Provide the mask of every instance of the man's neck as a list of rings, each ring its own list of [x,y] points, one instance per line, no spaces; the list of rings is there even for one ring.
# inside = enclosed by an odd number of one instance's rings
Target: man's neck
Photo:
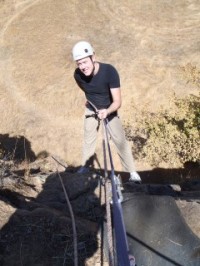
[[[93,75],[96,75],[98,73],[99,69],[99,64],[100,63],[96,62],[94,64],[94,70]]]

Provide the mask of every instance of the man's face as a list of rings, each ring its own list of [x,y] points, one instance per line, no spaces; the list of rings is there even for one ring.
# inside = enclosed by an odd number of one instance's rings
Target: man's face
[[[89,76],[93,73],[94,69],[94,63],[93,59],[94,60],[93,56],[91,57],[87,57],[76,61],[77,65],[80,70],[85,76]]]

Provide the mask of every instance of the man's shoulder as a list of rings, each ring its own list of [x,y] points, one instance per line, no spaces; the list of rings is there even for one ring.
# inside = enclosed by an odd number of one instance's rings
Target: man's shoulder
[[[107,63],[100,63],[100,69],[101,69],[108,74],[114,74],[118,73],[117,69],[111,64]]]
[[[80,71],[79,68],[76,68],[74,72],[74,75],[80,75]]]
[[[81,70],[80,72],[79,68],[76,68],[74,72],[74,77],[76,80],[80,80],[82,75],[81,74]]]
[[[109,69],[115,68],[112,64],[99,62],[99,63],[102,68]]]

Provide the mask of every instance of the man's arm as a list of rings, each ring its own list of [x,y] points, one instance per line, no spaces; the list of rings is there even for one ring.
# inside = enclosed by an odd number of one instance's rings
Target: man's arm
[[[103,109],[99,110],[98,117],[101,119],[105,119],[107,116],[116,111],[121,107],[121,92],[120,88],[112,88],[111,91],[112,98],[113,102],[112,103],[107,109]]]

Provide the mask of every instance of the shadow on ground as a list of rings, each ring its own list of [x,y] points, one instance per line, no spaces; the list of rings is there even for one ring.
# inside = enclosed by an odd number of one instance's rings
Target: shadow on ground
[[[98,239],[97,235],[99,230],[100,224],[104,216],[104,210],[100,203],[100,193],[98,176],[94,174],[82,175],[76,175],[76,168],[71,167],[62,171],[56,171],[52,161],[46,170],[44,166],[47,158],[33,160],[37,157],[31,149],[31,144],[23,137],[10,137],[7,135],[1,136],[1,141],[4,153],[1,162],[1,168],[7,168],[7,171],[2,171],[1,176],[0,199],[0,265],[5,266],[17,266],[21,265],[40,266],[49,266],[74,265],[74,236],[72,220],[70,214],[65,195],[60,179],[61,178],[70,201],[75,217],[77,236],[78,265],[93,265],[87,262],[94,254],[98,248]],[[18,163],[25,158],[30,161],[28,173],[23,164]],[[14,158],[15,163],[11,164]],[[8,152],[10,156],[5,156]]]
[[[39,174],[32,176],[31,180],[18,180],[14,185],[14,189],[6,185],[0,189],[0,198],[2,205],[8,205],[15,210],[13,214],[7,218],[7,223],[1,228],[0,235],[0,264],[3,266],[34,265],[74,265],[74,252],[72,222],[62,187],[57,174],[52,174],[46,177],[45,174]],[[75,217],[77,233],[78,249],[78,257],[79,265],[86,265],[85,261],[93,255],[97,249],[98,245],[97,240],[97,234],[100,222],[103,216],[103,210],[100,205],[98,197],[93,193],[98,185],[97,179],[86,176],[78,176],[71,174],[63,173],[59,173],[63,181],[71,203]],[[38,194],[31,191],[38,190],[40,181],[38,178],[44,181],[41,191],[36,197],[29,195],[28,190],[33,194]]]

